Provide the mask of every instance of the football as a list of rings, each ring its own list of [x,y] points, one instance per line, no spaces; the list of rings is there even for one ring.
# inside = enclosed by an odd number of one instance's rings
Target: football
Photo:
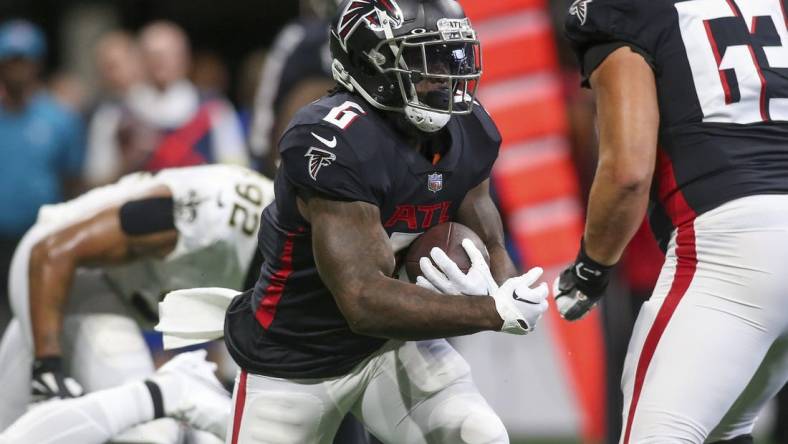
[[[489,265],[489,254],[484,244],[479,236],[469,228],[456,222],[446,222],[431,228],[414,240],[407,251],[405,258],[405,267],[408,278],[411,282],[415,282],[417,277],[422,274],[419,265],[420,257],[429,257],[430,250],[434,247],[441,248],[458,266],[462,271],[467,273],[471,265],[470,259],[461,244],[462,240],[468,238],[479,248]]]

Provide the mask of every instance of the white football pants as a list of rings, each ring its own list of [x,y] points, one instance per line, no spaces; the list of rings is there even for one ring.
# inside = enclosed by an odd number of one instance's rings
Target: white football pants
[[[98,271],[81,271],[76,274],[70,292],[63,329],[62,341],[68,372],[89,392],[115,387],[125,382],[141,380],[154,373],[153,361],[138,325],[127,313],[127,309],[107,285]],[[3,389],[3,395],[0,399],[0,430],[5,429],[25,412],[30,401],[33,346],[28,294],[28,267],[31,248],[49,232],[45,229],[33,228],[23,238],[14,254],[9,275],[9,295],[14,318],[5,331],[0,346],[0,385]],[[178,436],[179,426],[175,421],[165,418],[126,432],[132,437],[124,442],[163,442],[159,436]]]
[[[751,433],[758,414],[763,407],[788,381],[788,195],[768,195],[738,199],[699,216],[674,232],[662,271],[651,299],[643,305],[633,331],[622,377],[624,399],[622,443],[656,444],[713,442]]]
[[[413,342],[390,341],[383,348],[361,363],[347,375],[329,379],[288,380],[241,372],[236,381],[233,400],[235,406],[227,437],[227,444],[297,444],[301,443],[330,444],[342,419],[349,411],[364,424],[369,431],[385,444],[398,443],[507,444],[509,440],[503,424],[478,391],[472,380],[467,362],[444,340]]]

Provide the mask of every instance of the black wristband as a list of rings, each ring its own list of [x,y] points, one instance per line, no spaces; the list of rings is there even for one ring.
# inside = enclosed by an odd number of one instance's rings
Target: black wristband
[[[575,284],[578,289],[590,296],[596,296],[604,291],[608,283],[610,271],[615,265],[603,265],[588,256],[585,250],[585,242],[581,239],[581,246],[572,271],[575,277]]]
[[[588,269],[598,270],[602,272],[607,272],[612,269],[616,265],[604,265],[599,263],[593,259],[588,256],[585,249],[585,243],[584,239],[581,239],[581,245],[576,259],[576,263],[583,263]]]
[[[62,373],[63,365],[61,356],[54,355],[50,355],[35,359],[33,365],[33,374],[37,375],[49,372],[56,373]]]
[[[145,380],[144,383],[148,390],[151,396],[151,400],[153,405],[154,415],[153,419],[157,419],[165,417],[164,407],[163,402],[163,398],[160,387],[154,382],[149,380]]]
[[[139,200],[129,201],[122,205],[119,211],[120,225],[124,233],[131,236],[147,235],[175,229],[174,214],[174,202],[172,197],[152,197]]]

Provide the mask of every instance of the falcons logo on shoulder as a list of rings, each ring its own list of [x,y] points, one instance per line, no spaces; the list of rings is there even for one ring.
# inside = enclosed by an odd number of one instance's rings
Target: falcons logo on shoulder
[[[575,0],[571,6],[570,5],[569,14],[577,16],[580,22],[581,26],[585,25],[587,18],[588,4],[593,2],[593,0]]]
[[[311,178],[316,181],[316,179],[320,169],[328,166],[336,160],[336,155],[328,151],[319,148],[311,147],[310,148],[304,157],[308,157],[308,171]]]
[[[384,30],[384,23],[387,22],[392,29],[400,28],[404,22],[404,17],[401,9],[395,0],[354,0],[349,2],[340,19],[337,31],[344,46],[346,46],[349,37],[362,21],[366,22],[368,27],[375,32],[380,32]]]

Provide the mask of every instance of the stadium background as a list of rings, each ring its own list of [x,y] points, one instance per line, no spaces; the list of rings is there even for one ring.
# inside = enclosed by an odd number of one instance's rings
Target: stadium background
[[[484,73],[479,97],[496,120],[505,139],[493,178],[496,196],[507,225],[511,251],[523,266],[541,265],[550,281],[564,264],[574,259],[582,229],[584,197],[593,174],[595,143],[593,124],[593,103],[589,93],[580,89],[575,64],[558,31],[567,2],[540,0],[461,0],[481,37],[484,55]],[[456,345],[471,363],[477,383],[516,439],[537,442],[604,442],[608,429],[615,428],[615,419],[606,415],[606,398],[616,391],[613,355],[622,356],[633,315],[629,307],[649,293],[661,260],[644,227],[621,266],[606,305],[577,324],[563,323],[553,310],[539,331],[527,339],[482,335],[456,340]],[[134,32],[154,20],[167,19],[183,27],[192,42],[192,79],[199,87],[214,89],[230,98],[247,130],[265,54],[284,25],[303,13],[304,6],[295,0],[230,0],[223,2],[203,0],[0,0],[0,22],[12,18],[26,18],[44,29],[48,45],[43,80],[53,94],[87,121],[100,94],[94,47],[104,33],[119,29]],[[767,434],[778,422],[773,407],[761,422],[760,433]],[[8,320],[7,300],[0,305],[0,332]],[[156,337],[151,335],[151,344],[156,349]]]

